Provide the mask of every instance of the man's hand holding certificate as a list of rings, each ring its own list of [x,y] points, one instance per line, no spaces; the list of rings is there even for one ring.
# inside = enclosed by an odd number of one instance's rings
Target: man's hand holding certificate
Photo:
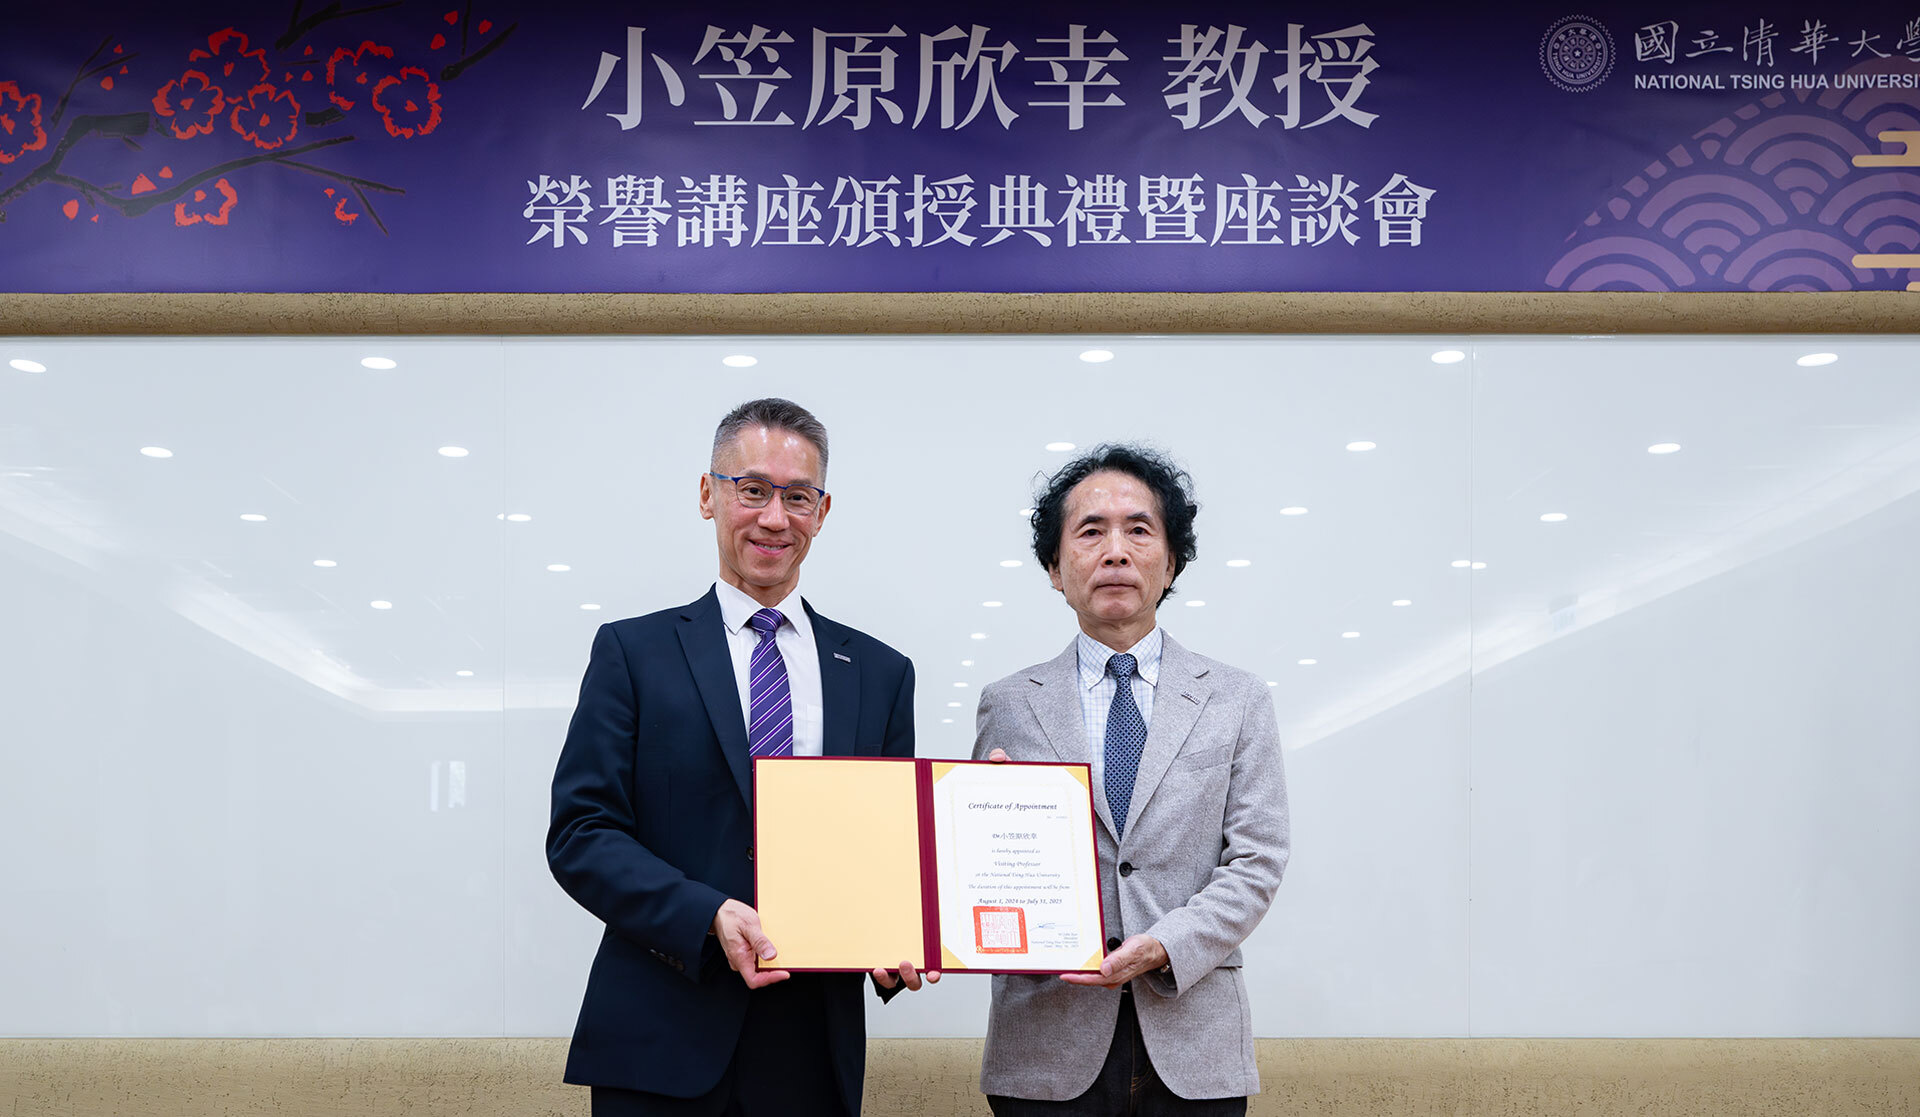
[[[840,969],[1009,973],[1077,973],[1100,982],[1102,918],[1088,770],[1086,765],[810,758],[756,761],[758,908],[766,936],[778,945],[781,970]]]

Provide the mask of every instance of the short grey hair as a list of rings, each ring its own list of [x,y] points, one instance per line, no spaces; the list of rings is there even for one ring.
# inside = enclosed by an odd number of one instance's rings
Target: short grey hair
[[[819,455],[822,480],[826,475],[828,460],[828,438],[826,428],[810,411],[791,401],[774,396],[746,402],[736,407],[723,418],[716,429],[713,443],[711,464],[716,466],[723,450],[745,430],[760,427],[787,431],[804,438],[813,444]]]

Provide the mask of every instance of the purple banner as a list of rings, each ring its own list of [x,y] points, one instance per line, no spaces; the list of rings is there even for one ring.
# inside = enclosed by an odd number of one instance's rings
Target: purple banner
[[[1534,14],[1459,14],[1415,3],[1217,4],[1190,9],[1106,4],[845,5],[811,10],[730,2],[697,7],[557,1],[136,4],[124,0],[12,12],[0,44],[0,291],[418,292],[1839,290],[1920,288],[1920,14],[1878,5],[1608,5]]]

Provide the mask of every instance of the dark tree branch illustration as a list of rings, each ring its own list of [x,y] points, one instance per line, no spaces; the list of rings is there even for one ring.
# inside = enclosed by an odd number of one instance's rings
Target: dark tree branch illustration
[[[517,29],[518,25],[516,21],[503,29],[490,41],[474,52],[444,67],[440,73],[440,80],[444,83],[449,83],[455,80],[468,69],[491,53],[507,41]]]
[[[109,35],[103,39],[77,70],[75,76],[57,103],[46,125],[49,130],[56,127],[64,115],[72,95],[81,82],[119,65],[123,65],[138,57],[137,53],[129,55],[111,56],[108,61],[96,67],[92,64],[112,44],[113,36]]]
[[[391,2],[344,10],[338,2],[329,4],[304,20],[300,18],[304,3],[300,0],[296,0],[289,21],[288,30],[273,44],[277,50],[287,50],[316,27],[331,20],[399,7],[403,0],[391,0]]]

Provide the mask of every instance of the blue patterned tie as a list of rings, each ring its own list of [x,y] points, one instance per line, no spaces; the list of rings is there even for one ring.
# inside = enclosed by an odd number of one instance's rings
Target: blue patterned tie
[[[776,632],[783,619],[779,611],[768,608],[757,611],[749,620],[749,624],[759,635],[759,641],[753,649],[750,660],[750,723],[748,729],[750,754],[755,757],[791,757],[793,750],[793,715],[787,671],[776,641]]]
[[[1133,696],[1131,681],[1136,669],[1136,657],[1122,653],[1111,656],[1107,664],[1107,673],[1116,679],[1115,693],[1107,717],[1104,762],[1105,789],[1117,836],[1123,838],[1127,816],[1139,764],[1147,737],[1147,727]]]

